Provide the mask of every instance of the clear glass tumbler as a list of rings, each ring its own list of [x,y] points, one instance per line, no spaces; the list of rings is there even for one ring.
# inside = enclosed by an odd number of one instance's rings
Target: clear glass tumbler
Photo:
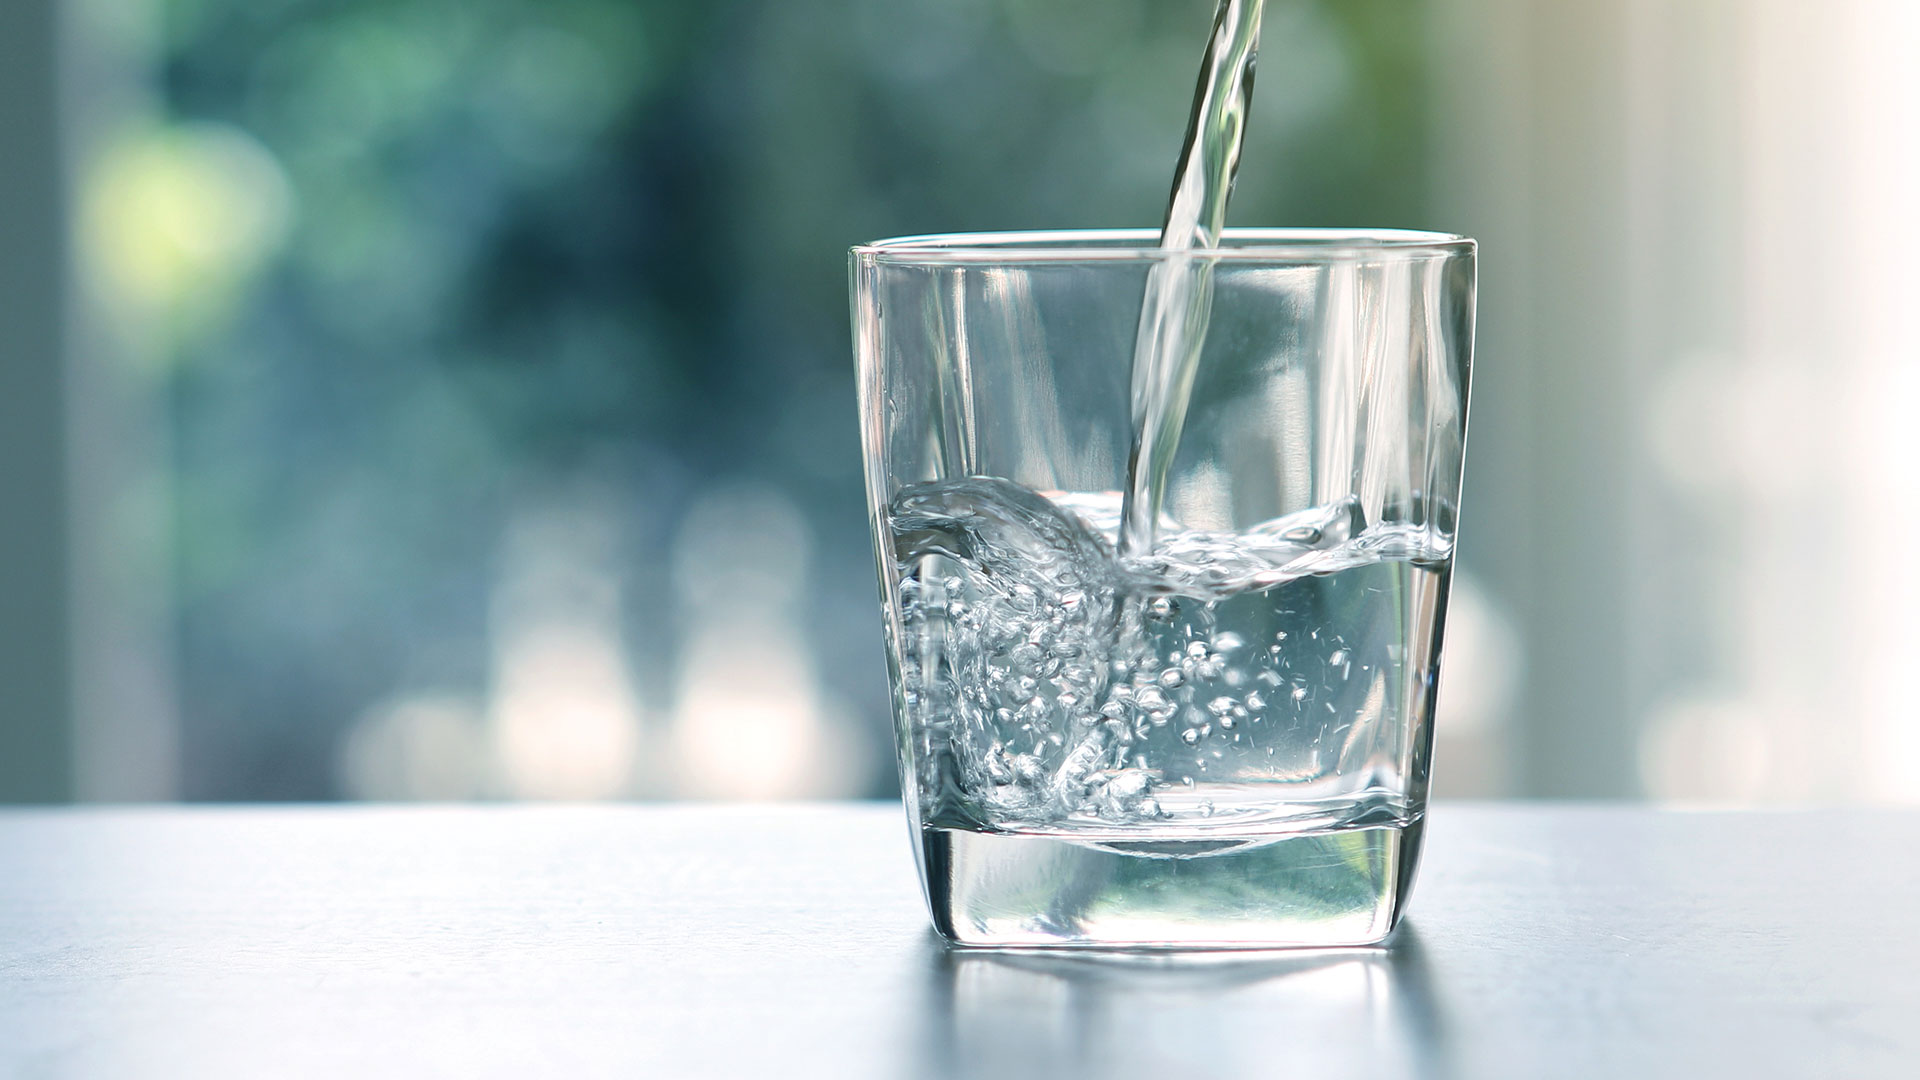
[[[904,798],[934,927],[967,946],[1244,947],[1359,945],[1384,939],[1404,910],[1418,855],[1427,799],[1431,734],[1464,444],[1475,290],[1474,242],[1457,236],[1401,231],[1230,230],[1222,248],[1197,256],[1159,250],[1150,231],[954,235],[887,240],[852,249],[853,318],[867,482],[880,571]],[[1135,391],[1132,358],[1150,275],[1173,270],[1211,285],[1203,346],[1186,385]],[[1123,513],[1140,415],[1172,415],[1162,480],[1133,499],[1154,513]]]

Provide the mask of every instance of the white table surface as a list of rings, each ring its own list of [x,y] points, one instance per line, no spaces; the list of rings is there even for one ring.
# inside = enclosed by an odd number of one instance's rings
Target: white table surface
[[[0,1077],[454,1076],[1155,1077],[1920,1077],[1920,812],[1695,812],[1546,804],[1439,805],[1409,919],[1387,949],[1166,961],[947,952],[927,930],[899,808],[875,803],[759,807],[150,809],[0,811]]]

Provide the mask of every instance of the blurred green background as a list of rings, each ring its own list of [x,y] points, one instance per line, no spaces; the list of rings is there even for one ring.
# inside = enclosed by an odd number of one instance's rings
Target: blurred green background
[[[851,242],[910,232],[1157,224],[1212,6],[1204,0],[65,0],[22,0],[9,22],[11,121],[21,124],[10,275],[63,282],[47,304],[9,294],[11,364],[47,373],[9,438],[16,523],[8,730],[0,798],[198,799],[744,797],[888,794],[894,782],[848,345],[844,251]],[[1861,554],[1742,548],[1765,517],[1724,476],[1688,477],[1744,423],[1850,431],[1844,407],[1749,421],[1731,375],[1833,366],[1821,351],[1755,347],[1752,312],[1804,298],[1801,283],[1740,276],[1755,227],[1803,221],[1855,190],[1831,176],[1789,200],[1797,141],[1766,158],[1769,133],[1812,131],[1886,89],[1838,84],[1818,106],[1774,103],[1767,42],[1840,25],[1801,51],[1811,73],[1857,69],[1854,2],[1814,18],[1774,5],[1601,3],[1588,12],[1490,0],[1269,0],[1251,133],[1231,218],[1238,224],[1432,227],[1480,234],[1486,267],[1463,563],[1441,729],[1441,792],[1760,798],[1913,797],[1904,769],[1858,770],[1908,745],[1902,701],[1832,744],[1807,714],[1881,675],[1773,682],[1742,643],[1754,620],[1781,626],[1786,656],[1886,617],[1818,603],[1811,616],[1743,607],[1741,580]],[[1851,367],[1862,387],[1888,386],[1914,359],[1903,339]],[[1887,453],[1865,444],[1811,453],[1820,476]],[[1823,325],[1859,322],[1837,307],[1801,336],[1840,349]],[[1882,173],[1866,138],[1839,159]],[[1788,466],[1760,463],[1762,492]],[[1784,520],[1820,511],[1810,494]]]

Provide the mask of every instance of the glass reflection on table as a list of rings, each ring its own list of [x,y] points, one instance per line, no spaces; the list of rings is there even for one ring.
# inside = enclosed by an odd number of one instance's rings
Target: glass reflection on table
[[[1419,937],[1409,924],[1384,946],[1360,949],[1249,953],[1127,954],[953,950],[929,937],[926,1027],[911,1074],[951,1077],[1102,1077],[1134,1073],[1206,1076],[1287,1074],[1324,1080],[1341,1076],[1449,1078],[1453,1075]]]

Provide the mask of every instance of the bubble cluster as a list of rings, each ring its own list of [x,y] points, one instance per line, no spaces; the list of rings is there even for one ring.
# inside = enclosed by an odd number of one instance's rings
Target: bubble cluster
[[[1197,774],[1217,779],[1253,760],[1273,771],[1275,744],[1292,748],[1328,728],[1319,708],[1352,710],[1362,697],[1345,685],[1389,675],[1332,627],[1303,625],[1327,613],[1287,611],[1283,585],[1311,574],[1379,560],[1343,553],[1359,532],[1348,504],[1283,520],[1252,536],[1174,530],[1143,559],[1119,559],[1104,524],[1118,512],[1090,496],[1046,497],[1004,480],[973,478],[910,486],[888,508],[898,558],[896,642],[901,703],[923,801],[941,803],[990,828],[1082,821],[1135,824],[1202,812],[1200,803],[1164,794],[1191,787]]]

